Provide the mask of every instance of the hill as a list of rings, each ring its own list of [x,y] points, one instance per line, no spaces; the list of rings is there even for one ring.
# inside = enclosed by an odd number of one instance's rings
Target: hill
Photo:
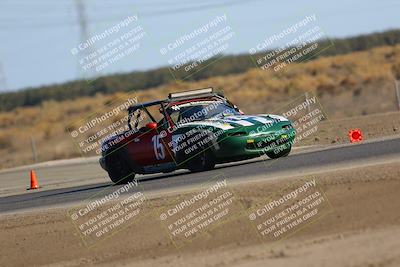
[[[89,84],[85,80],[47,86],[36,88],[29,88],[15,92],[11,92],[0,94],[0,111],[12,110],[17,107],[39,105],[43,102],[49,100],[64,101],[62,100],[75,99],[84,96],[93,96],[99,93],[106,94],[112,94],[116,92],[128,92],[132,90],[147,90],[154,87],[169,83],[174,81],[169,69],[166,67],[148,71],[123,74],[118,74],[102,77]],[[319,47],[326,47],[331,43],[335,44],[315,57],[310,58],[309,60],[314,60],[321,57],[346,54],[359,51],[364,51],[376,47],[386,45],[394,45],[400,43],[400,30],[390,30],[385,32],[363,35],[341,39],[323,40],[319,41]],[[185,80],[187,81],[197,81],[212,77],[243,73],[256,66],[247,53],[242,55],[236,55],[224,56],[215,63]],[[180,78],[184,75],[178,75]],[[257,57],[256,53],[253,57]]]

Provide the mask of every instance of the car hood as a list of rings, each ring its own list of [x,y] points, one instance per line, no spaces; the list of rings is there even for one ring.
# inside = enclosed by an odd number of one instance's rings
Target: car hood
[[[289,122],[289,120],[283,117],[278,115],[268,114],[261,114],[257,115],[243,115],[227,116],[220,118],[212,118],[199,121],[195,121],[182,124],[178,127],[193,126],[198,126],[200,125],[205,126],[209,126],[220,129],[227,130],[244,127],[249,127],[261,125],[271,125],[282,122]]]

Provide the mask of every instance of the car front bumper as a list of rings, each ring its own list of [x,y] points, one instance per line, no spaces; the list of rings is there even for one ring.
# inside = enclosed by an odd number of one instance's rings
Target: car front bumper
[[[220,159],[245,156],[251,157],[255,157],[264,155],[266,153],[277,149],[284,150],[291,147],[295,138],[296,131],[292,128],[288,128],[286,129],[281,129],[276,131],[262,132],[251,134],[239,136],[229,136],[222,139],[219,143],[218,148],[213,151],[216,157],[216,158]]]

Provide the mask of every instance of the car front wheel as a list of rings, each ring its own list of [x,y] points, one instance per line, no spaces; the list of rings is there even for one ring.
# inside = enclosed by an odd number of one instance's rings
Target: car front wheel
[[[215,166],[215,161],[214,157],[211,152],[207,151],[203,151],[197,155],[192,159],[189,161],[188,165],[188,169],[192,172],[197,172],[209,170],[213,169]]]

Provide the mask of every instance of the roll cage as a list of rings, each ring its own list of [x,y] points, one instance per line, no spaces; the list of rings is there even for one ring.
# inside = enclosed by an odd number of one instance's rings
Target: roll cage
[[[163,100],[151,101],[143,103],[133,105],[128,108],[128,126],[131,131],[132,127],[131,122],[134,115],[135,123],[133,130],[137,128],[142,111],[155,123],[160,124],[156,126],[162,125],[167,122],[168,127],[173,127],[174,123],[171,118],[167,110],[171,107],[177,105],[188,103],[196,101],[213,100],[217,100],[222,101],[233,108],[237,110],[239,109],[228,100],[224,96],[222,93],[216,92],[213,91],[213,88],[203,88],[205,89],[200,89],[174,93],[169,94],[168,98]],[[154,117],[148,109],[148,108],[156,105],[160,105],[159,110],[163,117],[158,123]]]

